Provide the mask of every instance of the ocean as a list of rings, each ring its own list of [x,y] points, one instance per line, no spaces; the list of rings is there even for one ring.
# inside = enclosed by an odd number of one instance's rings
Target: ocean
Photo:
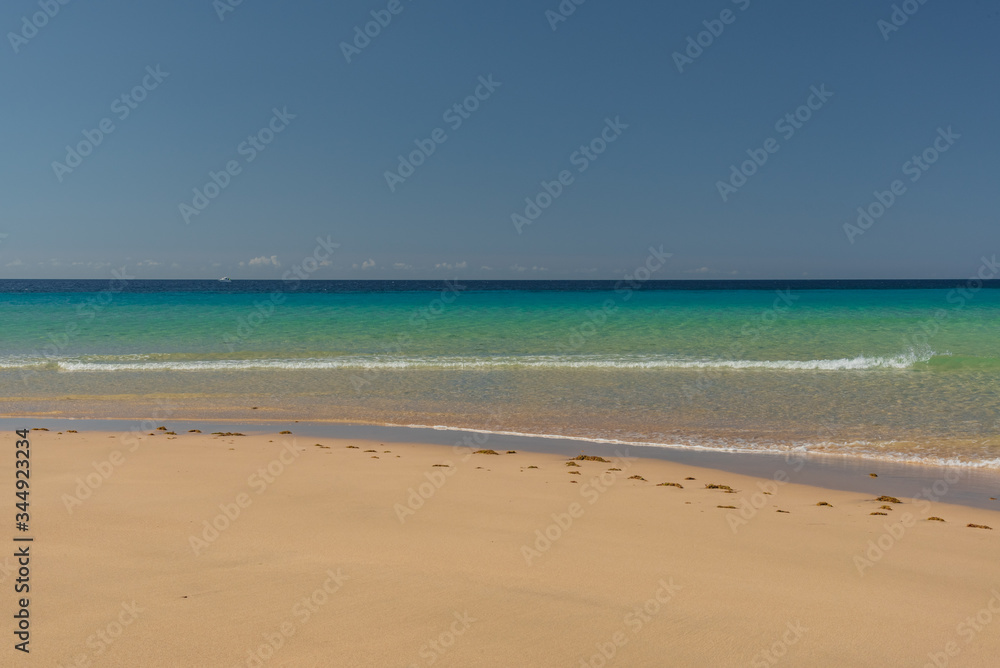
[[[287,419],[426,426],[566,437],[657,446],[769,452],[803,451],[925,463],[1000,468],[1000,281],[571,281],[120,281],[0,280],[0,413],[4,415],[261,420]]]

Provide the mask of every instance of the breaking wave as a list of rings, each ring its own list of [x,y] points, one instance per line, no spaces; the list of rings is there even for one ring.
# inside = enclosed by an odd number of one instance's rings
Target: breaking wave
[[[363,356],[192,360],[189,355],[177,355],[178,359],[170,359],[171,355],[134,355],[55,359],[9,358],[0,360],[0,369],[45,369],[72,372],[179,371],[183,372],[261,370],[392,369],[484,369],[536,368],[549,369],[707,369],[805,371],[855,371],[885,369],[907,369],[931,360],[935,353],[910,351],[892,356],[859,356],[830,359],[794,360],[753,360],[644,355],[623,356],[595,355],[549,355],[477,357]]]

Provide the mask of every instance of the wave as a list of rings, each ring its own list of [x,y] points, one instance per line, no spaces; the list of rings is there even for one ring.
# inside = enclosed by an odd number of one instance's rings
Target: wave
[[[450,426],[444,425],[395,424],[389,425],[416,429],[426,429],[533,438],[577,441],[642,448],[659,448],[708,452],[718,452],[790,456],[795,455],[846,457],[877,461],[928,466],[955,467],[978,469],[1000,469],[1000,458],[982,453],[935,453],[898,451],[886,450],[884,446],[893,446],[895,441],[875,443],[867,441],[778,443],[758,442],[748,442],[741,439],[697,439],[701,441],[671,442],[639,441],[597,436],[526,432],[507,430]]]
[[[920,353],[912,351],[883,357],[860,355],[848,358],[801,360],[749,360],[647,355],[618,356],[600,355],[541,355],[478,357],[355,356],[292,358],[227,359],[192,360],[190,355],[178,355],[184,359],[163,360],[164,355],[151,356],[133,355],[54,359],[9,358],[0,360],[0,369],[46,369],[68,372],[179,371],[185,372],[259,370],[406,369],[501,369],[522,368],[569,369],[707,369],[805,371],[850,371],[888,369],[906,369],[931,360],[935,353],[929,351]]]

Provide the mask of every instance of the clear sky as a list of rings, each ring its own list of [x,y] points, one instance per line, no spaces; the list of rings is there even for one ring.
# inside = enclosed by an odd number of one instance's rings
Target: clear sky
[[[618,278],[646,261],[650,246],[674,254],[654,278],[771,278],[966,277],[1000,247],[998,230],[1000,9],[992,0],[930,0],[886,1],[713,1],[509,0],[502,2],[404,0],[153,2],[147,0],[7,0],[0,10],[0,81],[3,87],[0,153],[0,278],[103,278],[122,265],[138,278],[277,278],[317,250],[317,236],[340,245],[312,278]],[[420,150],[424,148],[413,171],[398,158]]]

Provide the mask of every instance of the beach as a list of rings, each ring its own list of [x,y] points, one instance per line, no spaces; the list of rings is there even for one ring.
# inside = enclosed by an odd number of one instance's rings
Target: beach
[[[721,666],[992,665],[1000,650],[993,624],[1000,611],[1000,569],[996,561],[1000,511],[908,498],[878,501],[874,494],[801,485],[786,470],[761,478],[641,457],[626,449],[604,462],[526,451],[475,454],[481,447],[338,439],[276,433],[243,436],[190,433],[184,421],[171,420],[150,431],[89,431],[84,420],[64,431],[32,431],[32,574],[39,581],[32,599],[32,663],[67,666],[489,666],[717,665]],[[2,476],[13,477],[13,458],[4,459]],[[4,579],[14,578],[10,558]]]

